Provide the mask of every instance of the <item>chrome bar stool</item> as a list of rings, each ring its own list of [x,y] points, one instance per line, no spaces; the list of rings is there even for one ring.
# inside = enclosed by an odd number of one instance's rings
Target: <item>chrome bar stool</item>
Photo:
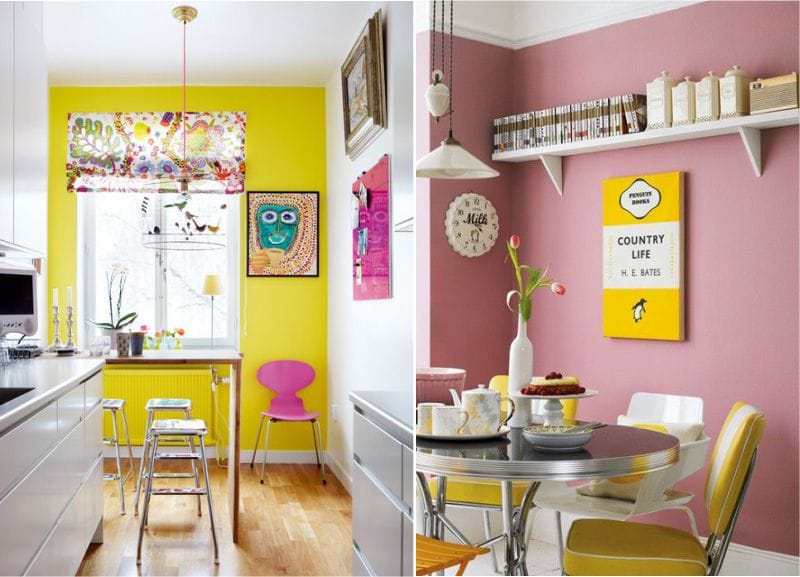
[[[190,399],[153,398],[146,403],[145,409],[148,413],[147,421],[145,429],[145,437],[142,450],[142,454],[136,486],[134,503],[135,515],[139,514],[138,506],[144,481],[147,476],[147,461],[152,440],[150,433],[156,412],[183,412],[185,419],[191,419],[192,403]],[[196,462],[192,461],[192,473],[158,473],[155,477],[168,478],[195,478],[195,487],[199,487],[199,477]],[[197,500],[198,516],[202,515],[201,498],[198,494]],[[194,437],[189,435],[188,440],[191,451],[194,452]]]
[[[143,512],[141,517],[137,549],[137,564],[141,564],[143,535],[148,522],[149,509],[151,496],[175,495],[196,495],[199,500],[201,495],[206,495],[214,548],[214,563],[219,564],[218,548],[211,491],[209,482],[208,465],[205,451],[204,438],[208,431],[205,422],[200,419],[173,419],[154,421],[148,431],[151,442],[148,463],[147,481],[144,496]],[[154,472],[156,460],[191,460],[196,471],[196,461],[201,461],[205,484],[202,488],[198,486],[178,488],[153,488],[153,479],[160,476]],[[168,439],[179,437],[198,438],[200,453],[194,453],[194,444],[192,444],[190,452],[158,452],[159,444],[164,436]]]
[[[124,486],[129,478],[134,474],[135,468],[130,438],[125,411],[125,400],[121,399],[104,399],[102,409],[109,412],[111,417],[113,428],[113,438],[103,438],[103,445],[113,445],[115,449],[116,473],[110,474],[104,474],[104,480],[118,480],[121,509],[121,514],[126,515],[124,492]],[[129,469],[123,477],[120,453],[118,422],[117,414],[122,415],[122,424],[126,439],[129,455]]]

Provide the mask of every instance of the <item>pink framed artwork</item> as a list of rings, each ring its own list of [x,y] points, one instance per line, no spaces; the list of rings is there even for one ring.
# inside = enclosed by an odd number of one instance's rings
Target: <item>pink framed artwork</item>
[[[390,214],[389,155],[384,155],[372,168],[362,174],[352,185],[352,262],[353,296],[354,300],[387,299],[391,297],[390,282]]]

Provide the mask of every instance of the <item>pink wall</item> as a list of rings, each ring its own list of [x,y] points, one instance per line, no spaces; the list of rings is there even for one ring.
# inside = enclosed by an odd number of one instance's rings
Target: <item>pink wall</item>
[[[494,164],[503,175],[493,181],[432,184],[430,250],[431,362],[466,367],[474,384],[505,370],[514,321],[501,300],[512,285],[500,246],[481,259],[467,260],[450,251],[440,221],[449,200],[465,186],[490,195],[498,208],[504,235],[516,230],[523,237],[523,262],[550,265],[553,275],[568,286],[567,297],[557,299],[547,292],[536,295],[530,332],[535,352],[535,374],[558,369],[579,375],[586,384],[601,391],[600,396],[581,402],[580,416],[613,421],[636,390],[701,396],[705,400],[706,431],[714,440],[732,403],[741,399],[759,406],[767,414],[768,424],[755,475],[733,540],[740,544],[798,555],[798,372],[800,368],[798,324],[798,236],[798,128],[792,127],[762,132],[763,176],[756,178],[737,135],[572,157],[564,160],[564,197],[557,196],[540,163]],[[644,92],[645,84],[665,68],[675,77],[722,73],[736,63],[748,73],[769,76],[798,70],[798,4],[777,2],[717,3],[700,4],[514,51],[508,64],[509,51],[461,39],[457,45],[457,71],[463,83],[457,85],[457,136],[474,152],[487,152],[492,117],[631,91]],[[604,178],[673,170],[685,171],[686,340],[679,343],[602,338],[601,333],[601,186]],[[692,505],[703,533],[708,523],[702,502],[704,470],[681,487],[696,494]],[[670,512],[656,520],[686,528],[685,518]],[[510,103],[504,86],[514,93]]]
[[[415,216],[414,231],[416,247],[416,292],[415,309],[416,323],[415,348],[416,352],[415,361],[418,367],[430,367],[430,288],[431,284],[430,263],[430,251],[421,249],[429,246],[431,225],[429,213],[430,179],[415,179]],[[430,80],[430,34],[418,34],[416,40],[415,99],[418,104],[415,110],[415,143],[417,160],[426,154],[430,147],[430,115],[425,104],[425,90]]]
[[[508,234],[512,216],[512,175],[506,170],[500,177],[486,180],[430,180],[428,211],[425,215],[424,196],[418,193],[417,215],[429,221],[430,313],[430,365],[465,368],[467,372],[467,388],[484,383],[507,366],[507,317],[505,313],[505,291],[496,291],[498,279],[510,278],[504,259],[504,247],[501,240],[486,254],[478,258],[464,258],[452,250],[444,234],[444,217],[450,202],[461,193],[472,191],[487,196],[499,215],[501,236]],[[505,114],[512,104],[512,51],[455,37],[456,64],[454,94],[454,136],[472,153],[490,163],[491,151],[491,123],[485,120]],[[418,145],[418,156],[437,146],[447,135],[447,118],[436,123],[429,115],[429,149]],[[430,51],[418,49],[428,33],[418,35],[417,69],[430,70]],[[424,93],[430,74],[418,74],[418,109],[425,110]],[[418,254],[427,252],[423,239],[418,237]],[[425,273],[418,270],[418,289]],[[506,167],[494,165],[499,171]],[[418,257],[418,265],[425,259]],[[510,87],[502,91],[497,87]]]

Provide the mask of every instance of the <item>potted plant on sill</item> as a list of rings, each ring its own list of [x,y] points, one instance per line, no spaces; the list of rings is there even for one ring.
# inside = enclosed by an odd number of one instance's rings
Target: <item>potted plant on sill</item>
[[[111,270],[106,272],[109,313],[109,322],[99,322],[90,320],[89,322],[102,330],[104,334],[110,337],[112,350],[116,348],[116,333],[133,323],[139,314],[133,311],[122,315],[122,302],[128,275],[128,268],[124,265],[118,262],[112,264]]]

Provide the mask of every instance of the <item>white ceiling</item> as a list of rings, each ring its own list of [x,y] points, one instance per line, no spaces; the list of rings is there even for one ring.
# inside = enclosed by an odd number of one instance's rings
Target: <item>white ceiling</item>
[[[249,2],[218,1],[214,2],[190,2],[200,11],[197,19],[188,25],[188,82],[197,85],[266,85],[323,86],[340,66],[367,20],[376,9],[374,3],[350,2],[253,1]],[[177,0],[170,2],[44,2],[44,36],[48,51],[50,85],[175,85],[181,83],[181,25],[171,17],[171,8],[183,2]]]
[[[489,1],[456,1],[454,7],[454,31],[456,35],[510,48],[516,49],[621,22],[683,7],[698,2],[673,0],[661,1],[646,0],[632,1]],[[418,32],[431,29],[430,1],[415,2],[415,30]]]

